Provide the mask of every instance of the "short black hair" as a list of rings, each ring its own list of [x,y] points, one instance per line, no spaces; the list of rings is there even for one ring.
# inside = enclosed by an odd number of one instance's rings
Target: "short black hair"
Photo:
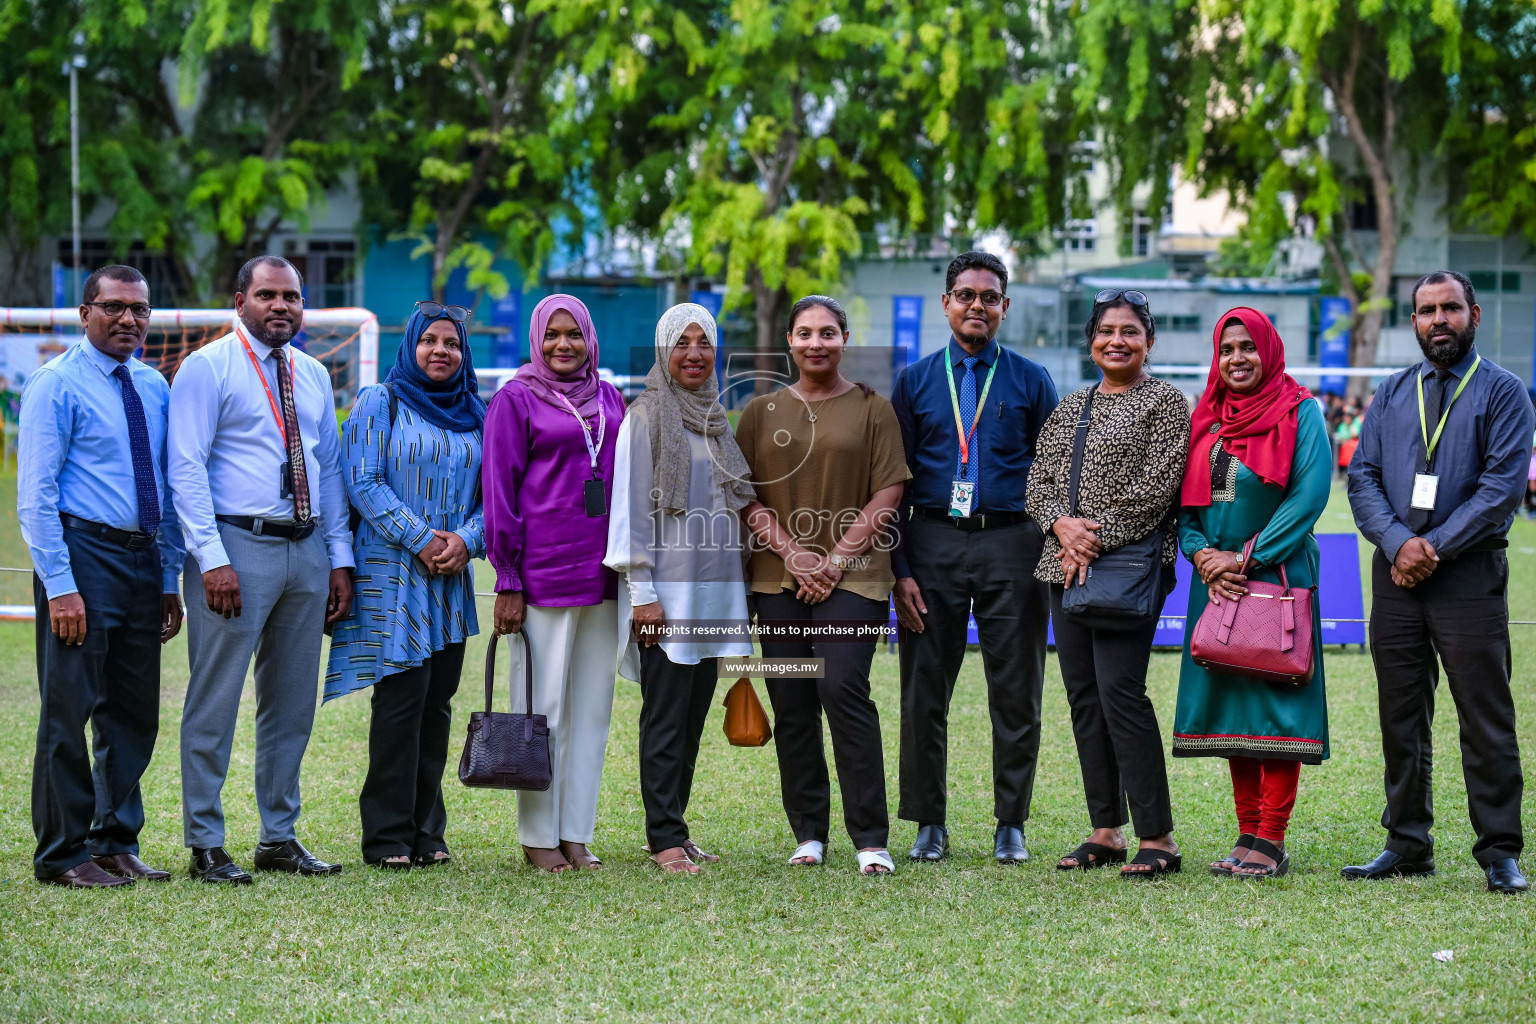
[[[93,271],[85,280],[82,292],[82,303],[87,304],[95,301],[100,289],[100,282],[104,280],[112,280],[129,283],[143,283],[147,286],[147,280],[141,272],[133,267],[125,265],[108,265]]]
[[[1007,267],[999,257],[990,253],[975,250],[962,253],[951,261],[946,272],[946,293],[952,291],[959,275],[966,270],[977,269],[989,271],[997,275],[1001,283],[1001,290],[1005,295],[1009,277]]]
[[[846,334],[848,330],[848,320],[845,310],[835,299],[825,295],[814,294],[803,297],[794,304],[790,312],[789,329],[792,331],[797,320],[808,309],[819,306],[831,312],[835,318],[841,331]]]
[[[1084,335],[1090,350],[1104,314],[1111,309],[1121,307],[1130,309],[1137,317],[1146,333],[1149,344],[1155,341],[1156,332],[1155,321],[1151,313],[1150,304],[1142,306],[1135,305],[1121,296],[1104,303],[1096,303],[1085,326]]]
[[[285,268],[293,272],[299,281],[301,290],[303,286],[303,276],[292,263],[280,256],[273,254],[265,254],[250,259],[242,266],[237,274],[235,285],[235,294],[242,294],[249,290],[256,267],[263,265],[273,266]]]
[[[1415,312],[1417,307],[1417,292],[1424,286],[1428,284],[1440,284],[1449,281],[1456,281],[1462,287],[1468,307],[1476,305],[1475,291],[1472,283],[1468,277],[1456,271],[1440,270],[1423,275],[1415,284],[1412,291],[1410,303]]]

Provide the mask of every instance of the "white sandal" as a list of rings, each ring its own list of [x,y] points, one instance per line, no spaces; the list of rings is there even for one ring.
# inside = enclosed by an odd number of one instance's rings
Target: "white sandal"
[[[895,869],[895,865],[888,850],[881,850],[858,851],[856,856],[861,874],[873,876],[893,874]],[[886,871],[869,870],[875,867],[884,867]]]
[[[810,840],[802,843],[796,848],[789,861],[789,865],[798,867],[819,865],[823,862],[825,847],[821,841]],[[810,864],[796,863],[802,858],[810,858]]]

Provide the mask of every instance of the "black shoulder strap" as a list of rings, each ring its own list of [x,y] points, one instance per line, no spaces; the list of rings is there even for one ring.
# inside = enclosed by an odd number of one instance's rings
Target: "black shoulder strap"
[[[393,423],[398,414],[398,397],[389,383],[386,381],[380,385],[385,390],[388,401],[389,417],[389,430],[385,433],[392,432]]]
[[[1078,510],[1078,493],[1082,464],[1090,422],[1093,399],[1096,388],[1091,387],[1076,426],[1070,465],[1068,486],[1069,490],[1069,516],[1076,519]]]

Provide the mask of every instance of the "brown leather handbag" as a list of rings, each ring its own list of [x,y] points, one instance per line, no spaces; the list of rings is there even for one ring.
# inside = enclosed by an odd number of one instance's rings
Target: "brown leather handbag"
[[[549,790],[552,778],[547,716],[532,713],[533,681],[531,654],[527,634],[523,631],[526,713],[493,712],[492,708],[498,635],[492,630],[486,652],[484,696],[486,710],[472,712],[467,729],[467,739],[458,767],[459,781],[469,787],[537,791]]]
[[[1304,686],[1314,677],[1315,660],[1312,606],[1316,588],[1290,588],[1283,564],[1279,569],[1280,585],[1249,579],[1244,585],[1248,593],[1242,597],[1209,604],[1194,626],[1191,638],[1191,660],[1206,669],[1272,682]],[[1257,534],[1245,545],[1243,563],[1249,565]]]
[[[756,695],[749,678],[743,677],[737,680],[728,692],[723,703],[726,710],[723,728],[728,741],[735,746],[759,747],[764,745],[772,738],[772,731],[767,715]]]

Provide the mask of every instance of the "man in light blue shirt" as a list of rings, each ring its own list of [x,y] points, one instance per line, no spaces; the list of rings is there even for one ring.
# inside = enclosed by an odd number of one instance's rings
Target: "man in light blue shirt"
[[[145,821],[139,781],[152,756],[158,725],[160,646],[176,635],[183,621],[177,586],[184,550],[165,477],[168,386],[159,372],[132,357],[146,336],[151,309],[146,279],[132,267],[108,266],[88,276],[80,312],[86,338],[40,368],[24,388],[20,420],[18,515],[33,560],[41,711],[33,773],[34,872],[38,880],[74,887],[107,887],[170,877],[138,860],[138,834]],[[86,725],[92,726],[98,754],[93,772],[85,737]]]
[[[187,573],[192,589],[188,614],[190,678],[183,711],[181,742],[184,842],[192,851],[190,874],[208,883],[249,884],[252,879],[226,851],[222,798],[246,673],[255,657],[256,716],[255,791],[262,824],[255,867],[314,875],[341,871],[309,853],[295,837],[300,808],[300,766],[313,725],[324,626],[350,614],[354,557],[330,374],[320,362],[288,344],[303,324],[302,281],[296,268],[278,256],[260,256],[248,262],[236,276],[235,331],[196,350],[181,363],[171,391],[168,475],[189,550]]]

